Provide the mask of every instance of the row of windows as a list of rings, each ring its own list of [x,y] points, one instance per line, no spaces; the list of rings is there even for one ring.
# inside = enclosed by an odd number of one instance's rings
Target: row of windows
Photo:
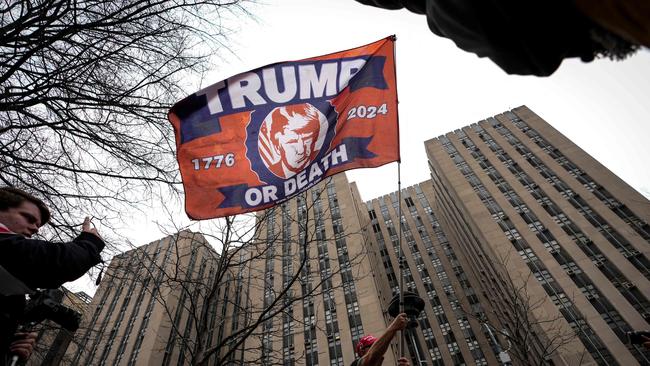
[[[606,189],[593,180],[590,176],[580,169],[565,156],[525,122],[512,112],[506,112],[506,115],[515,126],[523,132],[536,144],[540,147],[571,175],[575,178],[624,221],[643,238],[650,243],[650,225],[646,222],[642,220],[627,207],[619,201],[614,198]]]
[[[540,223],[532,212],[528,211],[521,214],[525,221],[529,223],[529,228],[537,235],[540,240],[547,248],[551,248],[553,256],[574,282],[580,288],[584,288],[588,286],[593,289],[589,299],[594,307],[604,318],[609,319],[613,317],[620,318],[618,313],[606,299],[600,297],[600,293],[595,288],[588,278],[582,274],[581,270],[573,261],[566,251],[558,246],[556,241],[548,230]],[[610,325],[624,343],[626,339],[625,333],[631,329],[626,322],[611,322]],[[519,252],[525,263],[531,264],[539,260],[530,248],[522,248]],[[633,354],[642,362],[646,362],[645,357],[636,348],[630,347]],[[481,138],[486,140],[492,137],[479,126],[474,127],[479,131]],[[494,152],[499,156],[503,156],[507,159],[507,154],[502,149],[498,149]],[[514,229],[514,226],[508,225],[502,225],[503,230]],[[516,196],[513,190],[509,189],[507,191],[509,195]],[[481,156],[482,160],[485,164],[490,164],[485,157]],[[510,137],[508,141],[516,141],[515,137]],[[465,144],[473,144],[468,138]],[[502,219],[498,222],[503,223],[509,219]],[[496,179],[495,174],[489,178]],[[520,149],[525,151],[525,146]],[[497,176],[500,173],[494,172]]]
[[[166,366],[170,364],[172,353],[176,345],[178,335],[172,330],[175,329],[181,329],[180,324],[182,317],[187,309],[186,307],[187,295],[187,291],[181,291],[181,293],[174,316],[172,329],[168,338],[164,353],[164,355],[162,364]],[[196,263],[198,254],[197,248],[192,248],[190,260],[187,272],[186,271],[185,282],[191,282],[192,275],[194,272],[194,267]],[[191,325],[192,316],[188,315],[184,329],[184,334],[188,333],[188,329]],[[185,347],[181,347],[179,355],[179,364],[183,364],[184,352]],[[184,335],[180,337],[180,342],[186,342],[186,338]]]
[[[602,342],[596,337],[589,336],[592,332],[584,331],[581,326],[579,335],[585,347],[593,351],[592,356],[597,360],[601,359],[606,361],[612,358],[605,349],[607,354],[603,356],[601,351],[602,347]],[[511,229],[501,227],[513,244],[518,242],[520,247],[514,246],[520,251],[522,247],[528,247],[528,245],[515,228]],[[457,165],[463,165],[464,159],[460,156],[455,148],[448,139],[444,138],[443,145]],[[560,310],[569,322],[575,321],[583,318],[574,306],[560,307]],[[547,279],[543,278],[544,282],[542,282],[544,288],[550,296],[558,296],[562,290],[556,286],[545,286],[550,283]],[[475,187],[483,186],[479,179],[470,171],[465,174],[468,182]],[[528,261],[528,265],[533,273],[539,272],[545,269],[543,265],[540,261]],[[480,157],[483,163],[488,163],[484,156],[483,158],[477,148],[473,147],[471,149],[475,158]],[[487,143],[491,148],[496,149],[500,148],[494,143]],[[492,203],[492,206],[498,207],[497,203]],[[486,141],[494,141],[490,139]]]
[[[342,351],[340,337],[340,330],[338,324],[335,299],[332,287],[332,275],[329,263],[328,246],[328,242],[317,238],[317,242],[318,252],[323,254],[323,257],[319,259],[319,271],[322,283],[324,307],[325,313],[326,333],[328,341],[328,345],[330,365],[335,366],[343,366]],[[322,217],[323,215],[319,192],[312,191],[312,198],[314,202],[315,216],[317,221],[316,225],[322,224]],[[333,187],[327,192],[333,191]]]
[[[647,258],[638,251],[622,236],[615,230],[599,215],[590,207],[584,199],[578,195],[550,169],[526,147],[508,130],[493,118],[489,120],[493,126],[501,135],[508,136],[509,141],[526,159],[545,179],[587,219],[595,228],[602,232],[606,239],[613,245],[645,276],[650,279],[650,263]]]
[[[604,256],[592,242],[536,184],[528,182],[532,181],[516,162],[508,163],[506,166],[529,191],[551,217],[573,240],[577,245],[596,265],[606,277],[615,284],[628,282],[622,273],[610,262]],[[544,234],[543,230],[538,230],[541,226],[535,216],[521,200],[515,194],[507,198],[528,224],[532,232]],[[637,289],[623,286],[616,286],[619,290],[637,310],[644,314],[648,313],[649,302]],[[556,256],[562,252],[556,240],[542,241],[548,252]],[[501,160],[511,160],[506,152],[500,149],[495,152]],[[486,133],[481,133],[485,136],[490,136]],[[499,215],[504,216],[501,211]]]
[[[406,240],[411,256],[415,262],[421,281],[427,292],[427,296],[433,308],[444,339],[447,344],[458,344],[450,326],[449,321],[444,312],[430,276],[424,264],[423,258],[410,228],[404,216],[401,216],[402,235]],[[405,196],[404,201],[414,221],[421,240],[424,244],[439,281],[443,287],[448,299],[457,313],[457,317],[464,319],[464,314],[455,296],[455,291],[439,258],[427,231],[424,227],[424,223],[418,213],[414,202],[407,190],[402,190]],[[451,260],[455,260],[455,255],[449,246],[444,234],[440,229],[438,224],[428,203],[421,202],[424,196],[419,187],[415,186],[416,191],[426,214],[428,215],[445,252]],[[426,344],[434,364],[442,364],[442,360],[430,326],[424,312],[420,317],[426,319],[426,325],[421,321]],[[383,197],[378,199],[381,210],[384,214],[384,219],[389,235],[395,230]],[[406,263],[403,273],[407,286],[412,291],[417,291],[411,270]],[[464,364],[464,358],[457,346],[452,348],[450,356],[459,364]],[[480,349],[473,353],[478,364],[486,363],[484,357]],[[396,211],[398,207],[397,195],[391,195],[390,198],[393,207]],[[466,342],[471,342],[475,340],[473,333],[468,329]],[[371,219],[375,216],[370,203],[366,203]],[[383,249],[379,252],[389,260],[387,251]],[[383,235],[380,230],[375,232],[377,237],[383,239]],[[392,270],[388,273],[390,283],[394,277]],[[397,246],[397,232],[392,245]],[[396,284],[394,289],[396,294],[398,287]],[[414,346],[419,348],[417,341]],[[419,355],[422,351],[417,351]]]
[[[273,278],[275,257],[275,210],[272,208],[268,210],[266,233],[267,250],[265,260],[265,290],[263,298],[263,307],[268,309],[275,299]],[[271,355],[273,348],[272,336],[273,336],[274,319],[272,318],[264,321],[262,325],[262,338],[261,361],[264,366],[272,363]]]
[[[293,276],[293,258],[291,248],[292,245],[290,212],[286,202],[281,205],[282,215],[282,275],[283,279],[282,284],[283,288],[289,286],[290,281]],[[295,362],[294,327],[294,323],[293,304],[286,307],[282,315],[282,334],[283,366],[293,366]],[[298,202],[298,207],[301,205]]]
[[[305,344],[305,361],[307,366],[313,366],[318,365],[318,357],[316,327],[316,318],[314,306],[314,299],[310,294],[312,290],[312,283],[309,262],[307,262],[301,273],[301,287],[303,299],[303,328]],[[299,195],[297,200],[300,223],[304,218],[304,214],[307,210],[306,205],[306,201]],[[304,234],[304,229],[302,225],[299,226],[301,239]],[[305,260],[303,251],[300,251],[300,257],[301,261]],[[307,250],[307,256],[309,259],[309,247]]]

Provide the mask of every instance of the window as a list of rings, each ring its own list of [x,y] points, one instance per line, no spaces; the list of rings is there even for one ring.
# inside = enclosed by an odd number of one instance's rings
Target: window
[[[551,240],[551,241],[543,243],[544,247],[552,254],[556,253],[559,251],[560,247],[556,240]]]
[[[554,281],[552,277],[549,272],[545,269],[543,269],[537,272],[534,272],[534,275],[538,281],[543,283],[546,282],[550,282]]]
[[[550,296],[550,298],[553,302],[554,304],[560,308],[564,308],[572,306],[572,302],[568,299],[564,293],[558,293],[560,294]]]
[[[504,232],[505,233],[507,238],[512,241],[515,240],[519,240],[521,239],[521,235],[519,233],[516,229],[512,229]]]
[[[571,276],[577,274],[582,273],[581,269],[579,268],[575,262],[571,261],[564,264],[561,264],[562,269],[564,269],[567,274]]]

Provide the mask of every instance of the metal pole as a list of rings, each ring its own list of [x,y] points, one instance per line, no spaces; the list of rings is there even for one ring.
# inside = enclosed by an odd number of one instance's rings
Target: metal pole
[[[498,353],[499,360],[498,361],[503,365],[511,365],[511,361],[510,357],[507,352],[503,350],[498,340],[494,335],[489,324],[484,322],[483,324],[487,330],[490,338],[494,344],[496,349]]]
[[[399,266],[399,274],[400,278],[399,287],[399,312],[404,313],[404,293],[403,274],[404,262],[401,239],[402,241],[401,202],[401,156],[398,155],[397,166],[398,166],[398,204],[397,208],[398,212],[398,221],[399,229],[398,244]],[[396,94],[395,93],[396,98],[395,102],[396,106],[396,115],[398,128],[397,131],[398,154],[400,153],[399,124],[399,115],[397,108],[399,101],[397,97],[397,90],[395,90]],[[404,357],[405,337],[405,331],[403,330],[400,337],[400,357]],[[396,48],[393,43],[393,65],[395,76],[395,80],[397,83],[396,60]],[[390,40],[395,43],[396,39],[396,35],[391,35]]]
[[[399,275],[400,279],[399,286],[399,310],[400,314],[404,312],[404,275],[403,277],[404,262],[402,246],[402,224],[401,220],[402,216],[401,209],[401,162],[399,159],[397,163],[398,171],[398,203],[397,207],[398,219],[398,235]],[[402,330],[400,337],[400,345],[399,349],[400,357],[404,357],[404,347],[405,339],[404,330]]]
[[[412,348],[414,351],[415,355],[414,355],[417,360],[417,366],[421,366],[426,365],[426,360],[423,359],[420,354],[417,346],[416,343],[415,328],[404,329],[409,332],[408,333]]]

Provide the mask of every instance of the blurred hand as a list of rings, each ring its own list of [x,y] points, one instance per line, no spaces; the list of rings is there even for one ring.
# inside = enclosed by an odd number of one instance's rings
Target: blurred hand
[[[396,317],[390,325],[389,328],[390,330],[394,330],[396,331],[405,329],[408,323],[408,319],[406,314],[405,313],[401,313]]]
[[[643,344],[644,348],[649,349],[650,349],[650,337],[646,336],[642,336],[643,340],[644,340]]]
[[[398,360],[398,366],[410,366],[410,363],[407,358],[403,357]]]
[[[101,239],[101,237],[98,233],[96,228],[92,227],[91,226],[91,222],[90,217],[86,217],[82,225],[82,232],[86,232],[94,235]]]
[[[33,332],[29,333],[16,332],[15,335],[16,340],[12,342],[9,348],[10,352],[18,356],[22,360],[27,360],[31,356],[37,336],[37,333]]]

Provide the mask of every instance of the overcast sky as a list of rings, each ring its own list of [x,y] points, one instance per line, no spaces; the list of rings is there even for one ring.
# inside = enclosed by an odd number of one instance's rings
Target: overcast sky
[[[213,68],[190,93],[234,75],[272,63],[307,58],[360,46],[393,34],[397,36],[396,57],[399,104],[403,187],[427,180],[429,175],[423,141],[430,139],[521,105],[526,105],[637,190],[650,198],[650,170],[646,161],[650,153],[650,52],[645,50],[623,62],[614,62],[604,59],[589,63],[568,59],[551,77],[518,76],[508,75],[490,61],[460,50],[449,40],[437,37],[428,30],[425,17],[404,10],[390,11],[362,5],[353,0],[268,0],[248,8],[254,17],[232,16],[223,23],[230,31],[228,45],[231,52],[225,52],[216,60]],[[367,200],[397,190],[396,162],[380,168],[347,171],[349,179],[357,182],[363,199]],[[133,219],[142,223],[125,229],[125,233],[136,244],[144,244],[164,236],[151,221],[156,218],[136,213]],[[177,207],[179,225],[190,223],[181,207]]]
[[[352,0],[267,0],[247,9],[256,17],[233,16],[223,24],[233,32],[229,38],[230,53],[224,53],[201,83],[206,86],[242,72],[272,63],[306,58],[364,45],[392,34],[397,35],[396,56],[399,103],[403,187],[428,179],[429,175],[423,141],[446,133],[521,105],[526,105],[646,197],[650,197],[650,171],[647,161],[650,151],[650,54],[646,49],[626,61],[614,62],[604,59],[589,63],[567,59],[551,77],[509,76],[490,61],[460,50],[449,40],[437,37],[428,30],[425,17],[405,11],[390,11],[362,5]],[[380,168],[355,170],[347,173],[350,179],[357,182],[363,199],[367,200],[397,190],[396,167],[394,163]],[[141,245],[160,238],[162,234],[150,224],[151,217],[136,217],[143,225],[134,225],[128,235],[134,243]],[[186,223],[187,219],[179,207],[179,214]]]
[[[460,50],[449,40],[438,37],[429,31],[425,17],[405,11],[390,11],[362,5],[352,0],[279,0],[262,2],[251,9],[257,21],[244,20],[235,26],[231,47],[233,53],[207,76],[204,83],[211,84],[235,74],[275,62],[306,58],[359,46],[393,34],[397,35],[396,54],[400,122],[403,187],[429,179],[423,141],[521,105],[526,105],[637,190],[650,198],[650,170],[646,161],[650,153],[650,53],[646,49],[624,62],[614,62],[604,59],[589,63],[567,59],[552,76],[546,78],[508,75],[490,61]],[[356,170],[348,173],[349,178],[357,182],[364,201],[396,190],[396,164],[391,164],[382,168]]]

